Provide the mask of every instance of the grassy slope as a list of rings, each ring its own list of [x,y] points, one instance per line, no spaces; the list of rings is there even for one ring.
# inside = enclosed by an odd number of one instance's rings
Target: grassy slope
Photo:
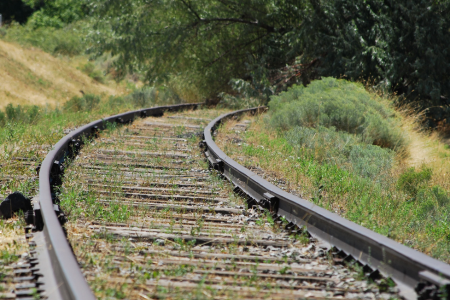
[[[122,92],[116,85],[112,83],[108,86],[99,83],[80,71],[75,67],[79,60],[64,57],[58,58],[35,48],[24,48],[18,45],[0,40],[0,72],[1,76],[0,85],[0,109],[2,109],[9,103],[24,105],[44,105],[49,104],[53,106],[64,102],[76,95],[81,96],[80,89],[87,93],[103,94],[107,95],[118,94]]]
[[[253,118],[250,130],[238,137],[242,142],[238,147],[230,142],[235,134],[233,129],[234,121],[226,124],[217,138],[218,145],[231,157],[246,166],[260,167],[285,182],[289,190],[315,203],[359,224],[441,260],[448,262],[450,239],[450,227],[445,220],[446,213],[421,216],[418,212],[421,200],[412,200],[410,196],[397,189],[397,179],[410,167],[414,167],[418,170],[427,167],[432,169],[432,176],[426,187],[439,186],[450,192],[450,183],[448,178],[450,171],[450,149],[447,145],[448,141],[437,134],[421,131],[416,118],[407,112],[398,112],[406,148],[397,155],[395,164],[386,178],[387,182],[382,189],[364,182],[350,173],[330,165],[326,166],[307,155],[297,159],[293,158],[302,155],[289,145],[283,132],[271,129],[265,120],[265,116]],[[388,101],[380,101],[384,104],[388,105]],[[430,198],[431,203],[435,206],[434,200]],[[322,190],[319,186],[326,186]]]

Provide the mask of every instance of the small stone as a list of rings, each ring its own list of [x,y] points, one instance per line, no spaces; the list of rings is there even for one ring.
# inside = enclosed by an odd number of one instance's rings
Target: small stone
[[[165,245],[165,241],[161,239],[156,239],[154,242],[155,245],[163,246]]]

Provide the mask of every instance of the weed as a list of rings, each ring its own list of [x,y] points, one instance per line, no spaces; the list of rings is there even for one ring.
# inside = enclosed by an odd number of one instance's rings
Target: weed
[[[409,194],[411,197],[415,197],[420,189],[426,186],[430,180],[432,176],[432,169],[424,167],[421,171],[416,171],[414,167],[407,169],[404,173],[400,175],[397,182],[398,188]]]
[[[76,112],[83,111],[91,111],[94,109],[99,105],[100,101],[100,97],[95,95],[89,94],[87,94],[82,97],[75,96],[73,97],[68,101],[64,104],[64,110]]]

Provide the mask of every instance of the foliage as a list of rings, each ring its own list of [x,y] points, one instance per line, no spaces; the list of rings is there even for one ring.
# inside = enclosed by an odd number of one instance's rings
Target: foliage
[[[40,114],[40,108],[34,105],[32,106],[23,106],[19,105],[15,107],[10,103],[5,107],[5,111],[0,113],[0,126],[4,126],[8,123],[13,123],[32,124],[36,122]]]
[[[242,86],[239,80],[245,80],[248,86],[265,101],[274,93],[294,84],[309,84],[311,80],[324,76],[343,77],[353,80],[365,80],[402,95],[405,101],[427,98],[428,103],[421,102],[422,108],[450,103],[450,46],[448,42],[450,35],[450,1],[340,0],[162,0],[153,1],[141,0],[26,0],[36,11],[27,24],[32,28],[61,28],[92,16],[94,27],[89,30],[89,40],[93,42],[89,50],[95,56],[108,53],[119,57],[114,62],[114,78],[119,79],[130,73],[145,73],[148,83],[167,81],[176,75],[185,86],[194,86],[200,96],[216,103],[220,92],[228,92],[238,101],[252,97],[245,95],[240,99],[229,86],[230,81]],[[47,31],[35,32],[32,43],[45,45],[35,39],[55,40],[46,38]],[[70,41],[63,49],[74,49],[76,45]]]
[[[100,102],[100,97],[96,95],[90,94],[86,94],[81,97],[75,96],[65,103],[64,104],[64,110],[69,111],[77,112],[80,111],[90,111],[96,108]]]
[[[417,208],[416,212],[419,217],[424,218],[434,218],[432,217],[438,215],[442,212],[450,213],[450,197],[449,193],[439,186],[435,185],[435,186],[423,188],[418,191],[417,196]]]
[[[126,103],[130,104],[134,108],[145,108],[150,107],[156,105],[167,105],[183,103],[183,101],[177,93],[173,89],[165,87],[143,87],[143,88],[135,90],[128,95],[124,97],[110,97],[108,101],[109,105],[114,106],[120,106]]]
[[[201,1],[173,0],[148,1],[140,0],[113,1],[98,0],[90,5],[99,20],[90,35],[96,43],[92,51],[99,54],[108,51],[121,55],[116,65],[123,69],[138,69],[146,72],[148,81],[164,80],[171,75],[184,76],[191,79],[192,84],[201,86],[207,97],[214,97],[220,92],[231,91],[226,86],[233,77],[248,81],[253,89],[265,95],[272,84],[278,90],[295,83],[309,84],[310,80],[321,76],[346,77],[353,80],[363,79],[382,85],[391,91],[410,96],[408,101],[419,96],[428,97],[438,104],[442,103],[440,96],[450,96],[450,63],[449,37],[450,19],[445,16],[450,14],[450,1],[425,0],[421,2],[385,0],[248,0],[244,1],[228,0]]]
[[[395,153],[389,149],[384,149],[377,146],[365,144],[360,137],[343,132],[336,131],[334,127],[328,128],[320,126],[317,129],[305,127],[295,127],[286,133],[286,141],[300,151],[304,151],[303,155],[309,154],[317,161],[334,165],[357,174],[362,177],[378,180],[380,175],[389,173],[393,164]]]
[[[98,82],[103,83],[105,82],[105,77],[102,71],[96,68],[96,67],[93,63],[89,62],[85,64],[80,68],[82,72],[83,72],[93,79]]]
[[[76,25],[66,27],[63,29],[57,29],[50,27],[43,27],[35,28],[28,24],[23,26],[16,23],[13,23],[8,29],[4,38],[7,40],[17,42],[24,45],[29,45],[38,47],[47,52],[54,54],[59,54],[71,56],[77,55],[84,52],[85,45],[82,38],[82,29]]]
[[[270,123],[273,127],[286,131],[296,126],[311,127],[333,127],[341,131],[359,135],[365,143],[372,144],[394,149],[403,147],[405,142],[393,116],[393,111],[385,107],[370,95],[361,84],[351,83],[344,80],[339,80],[331,78],[326,78],[312,82],[308,87],[294,86],[287,91],[271,98],[270,107]]]
[[[82,19],[86,14],[86,0],[23,0],[26,4],[35,9],[39,9],[29,18],[28,22],[33,28],[42,27],[47,27],[62,28],[66,25]]]
[[[230,81],[230,83],[235,93],[232,94],[223,92],[218,95],[221,99],[219,103],[219,107],[225,107],[233,109],[241,109],[253,107],[261,105],[262,103],[260,95],[259,95],[250,83],[241,79],[234,79]]]
[[[344,76],[353,80],[364,79],[385,85],[389,90],[409,96],[409,101],[421,96],[433,100],[427,106],[446,103],[450,104],[450,100],[441,99],[440,96],[450,97],[450,45],[448,41],[450,37],[450,1],[425,0],[421,1],[375,0],[310,0],[311,9],[306,18],[302,30],[304,43],[298,46],[303,50],[303,64],[317,59],[316,68],[318,75],[339,77]]]
[[[114,0],[110,1],[96,0],[90,5],[96,15],[97,22],[90,35],[95,43],[91,51],[98,54],[110,51],[121,56],[117,61],[117,67],[126,70],[144,70],[149,82],[163,81],[174,75],[181,77],[200,88],[205,98],[215,98],[219,92],[228,90],[227,85],[231,78],[243,78],[249,70],[253,70],[256,65],[262,64],[264,69],[268,65],[275,68],[283,66],[297,55],[289,50],[289,40],[298,38],[292,33],[301,25],[305,0],[247,0],[243,1],[229,0],[174,1],[170,0],[151,1],[137,0]]]
[[[421,171],[416,171],[414,167],[408,169],[403,173],[399,177],[397,182],[398,188],[404,191],[411,196],[414,197],[417,195],[418,191],[427,186],[432,176],[432,169],[424,167]]]

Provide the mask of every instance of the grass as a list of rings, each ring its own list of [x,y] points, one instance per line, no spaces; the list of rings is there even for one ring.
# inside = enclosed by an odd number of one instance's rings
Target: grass
[[[83,65],[87,59],[86,57],[71,57],[65,56],[55,57],[37,48],[28,48],[0,39],[0,71],[2,74],[2,83],[0,86],[0,109],[4,108],[7,104],[12,103],[15,105],[33,105],[44,106],[48,105],[53,108],[62,104],[74,96],[82,96],[81,91],[87,94],[95,94],[107,96],[125,94],[127,84],[123,83],[119,85],[112,81],[104,81],[106,84],[101,84],[76,68],[79,64]]]
[[[450,246],[450,227],[448,223],[450,216],[450,187],[447,178],[450,169],[449,150],[438,135],[420,131],[414,119],[400,111],[386,115],[396,117],[391,128],[403,136],[402,147],[391,150],[388,144],[383,144],[385,148],[374,145],[357,132],[350,133],[332,126],[324,127],[320,121],[283,128],[278,124],[283,124],[282,111],[287,108],[279,108],[269,112],[267,116],[260,116],[253,118],[251,127],[246,133],[238,134],[232,130],[235,122],[231,121],[224,126],[216,141],[226,154],[247,167],[258,167],[266,171],[268,178],[274,181],[285,181],[285,189],[363,226],[443,261],[449,262]],[[385,106],[387,101],[372,94],[365,95]],[[291,107],[295,101],[285,101]],[[320,92],[316,91],[318,99],[322,99]],[[386,111],[393,110],[388,107],[382,109]]]

